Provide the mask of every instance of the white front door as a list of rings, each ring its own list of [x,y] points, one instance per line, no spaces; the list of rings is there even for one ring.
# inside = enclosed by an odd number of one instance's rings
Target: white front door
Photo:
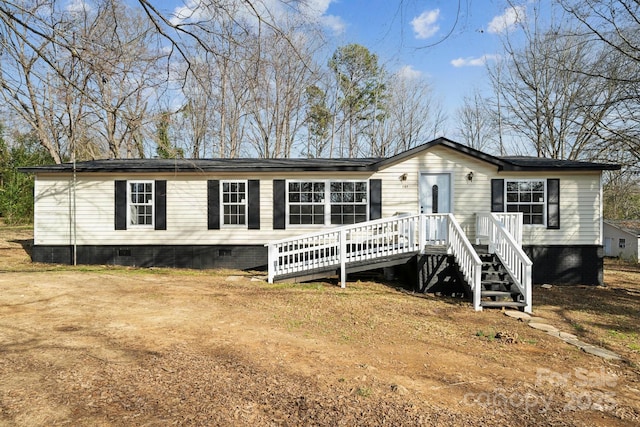
[[[451,212],[451,199],[450,174],[446,173],[422,173],[420,180],[420,212],[424,214],[437,213],[447,213]]]

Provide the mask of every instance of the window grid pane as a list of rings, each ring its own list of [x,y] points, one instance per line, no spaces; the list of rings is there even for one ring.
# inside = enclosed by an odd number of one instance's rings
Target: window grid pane
[[[352,224],[366,221],[367,217],[367,181],[361,182],[331,182],[330,188],[331,192],[330,198],[331,202],[331,224],[335,225],[348,224]]]
[[[324,182],[288,182],[289,219],[289,224],[296,225],[307,225],[316,224],[320,225],[324,224],[324,217],[325,209],[324,205],[325,191],[325,186]]]
[[[130,193],[129,197],[130,225],[153,225],[153,184],[149,182],[130,182],[129,185]]]
[[[506,212],[519,212],[523,213],[523,223],[529,225],[544,225],[544,206],[545,202],[544,181],[508,181],[506,184]]]
[[[222,182],[222,200],[223,222],[224,225],[246,225],[246,183],[241,181]]]

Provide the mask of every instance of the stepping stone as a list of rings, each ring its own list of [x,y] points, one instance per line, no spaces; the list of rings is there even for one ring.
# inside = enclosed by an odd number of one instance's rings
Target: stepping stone
[[[560,331],[559,334],[559,338],[565,340],[576,340],[578,339],[577,336],[572,334]]]
[[[582,347],[582,350],[590,354],[598,356],[606,360],[622,360],[622,358],[617,354],[608,350],[599,347],[588,345],[590,346]]]
[[[533,328],[536,329],[541,330],[545,332],[554,332],[559,333],[559,330],[555,327],[544,323],[530,322],[529,321],[528,325]]]
[[[530,317],[528,320],[529,323],[545,323],[546,321],[546,319],[539,317]]]
[[[527,313],[521,312],[522,311],[512,310],[507,310],[503,313],[507,316],[518,319],[519,320],[528,320],[532,317]]]
[[[608,350],[598,347],[592,345],[584,342],[577,339],[562,339],[567,343],[575,346],[579,348],[586,353],[598,356],[607,360],[622,360],[622,358],[617,354]]]
[[[540,286],[542,287],[540,288],[545,289],[551,289],[553,286],[549,284],[544,284]]]

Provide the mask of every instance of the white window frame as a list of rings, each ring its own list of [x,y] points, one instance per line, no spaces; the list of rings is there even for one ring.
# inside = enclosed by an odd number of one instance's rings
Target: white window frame
[[[369,216],[369,207],[368,203],[369,197],[369,184],[368,180],[329,180],[328,183],[328,196],[329,202],[328,206],[329,222],[330,225],[349,225],[353,223],[333,223],[331,220],[332,216],[332,207],[335,205],[342,205],[363,206],[365,207],[364,216],[364,221],[366,221]],[[339,202],[333,202],[331,199],[332,190],[331,192],[331,184],[335,183],[341,183],[339,184],[352,183],[354,184],[363,183],[366,185],[365,195],[364,199],[360,201],[346,202],[343,201]],[[344,213],[341,213],[340,216],[344,219]]]
[[[529,227],[547,227],[547,205],[548,201],[547,180],[542,178],[540,179],[532,178],[530,179],[505,179],[504,188],[504,192],[505,212],[510,213],[508,206],[511,205],[526,205],[533,206],[535,205],[542,206],[542,212],[536,215],[542,215],[542,223],[538,224],[530,223],[529,224],[525,223],[522,225]],[[531,201],[527,202],[508,202],[508,187],[509,183],[524,183],[522,182],[531,183],[535,182],[538,183],[542,183],[543,187],[543,202],[535,202]],[[523,216],[532,215],[532,213],[524,213]],[[518,194],[522,194],[519,191]],[[519,210],[514,212],[520,212]]]
[[[286,207],[285,211],[287,228],[306,227],[328,227],[337,226],[343,224],[333,224],[331,221],[331,208],[333,204],[346,204],[342,202],[331,203],[331,183],[366,183],[366,196],[361,202],[353,203],[354,206],[359,204],[365,206],[365,221],[369,216],[370,183],[368,179],[325,179],[327,180],[311,179],[307,180],[301,179],[293,179],[291,180],[286,180],[286,194],[285,192]],[[289,183],[322,183],[324,186],[324,194],[322,199],[322,203],[312,203],[315,205],[321,205],[324,207],[323,224],[292,224],[290,221],[290,208],[291,204],[302,205],[302,202],[290,202],[289,195]]]
[[[220,180],[220,215],[221,219],[220,223],[221,227],[228,228],[248,228],[248,180]],[[224,199],[225,194],[224,189],[224,184],[244,184],[244,199],[240,202],[225,202]],[[244,206],[244,224],[227,224],[225,221],[226,217],[225,212],[225,206]]]
[[[618,243],[619,249],[626,249],[626,238],[619,238],[619,245]]]
[[[128,227],[144,229],[153,229],[155,226],[155,182],[152,180],[127,180],[127,221]],[[151,184],[151,199],[144,203],[132,202],[132,185],[138,185],[141,184],[146,185]],[[138,224],[133,222],[132,209],[135,206],[147,206],[151,208],[151,224]]]
[[[286,201],[286,225],[293,227],[315,227],[327,225],[327,180],[316,180],[310,179],[308,180],[287,180],[285,185],[286,189],[285,199]],[[320,206],[324,206],[323,219],[323,224],[292,224],[290,221],[290,205],[302,206],[307,202],[290,202],[290,183],[309,183],[313,184],[322,183],[324,186],[323,194],[321,202],[311,202],[310,205]]]

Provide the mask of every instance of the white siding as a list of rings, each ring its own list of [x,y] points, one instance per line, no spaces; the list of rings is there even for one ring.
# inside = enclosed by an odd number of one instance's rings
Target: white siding
[[[558,178],[560,182],[560,229],[548,229],[544,226],[526,225],[523,230],[523,244],[528,245],[601,245],[601,226],[602,222],[601,211],[600,172],[581,172],[577,173],[559,172],[549,172],[547,173],[530,173],[525,176],[521,173],[508,173],[500,174],[499,178],[510,179],[535,179]]]
[[[202,244],[255,245],[304,233],[313,232],[330,226],[293,226],[286,230],[273,230],[273,179],[283,179],[283,175],[263,174],[238,176],[224,175],[126,175],[108,175],[84,174],[78,176],[76,186],[77,245],[152,244],[156,245],[169,244],[175,245]],[[207,230],[207,180],[212,179],[260,179],[260,230],[250,230],[243,228],[221,226],[220,230]],[[34,237],[35,245],[64,245],[73,244],[72,234],[73,226],[71,181],[69,177],[49,174],[37,176],[35,189],[36,199],[35,206]],[[125,230],[115,230],[115,180],[146,180],[151,179],[167,180],[167,230],[129,227]],[[286,179],[328,179],[327,174],[289,174]],[[367,180],[370,174],[338,174],[331,179],[356,179]]]
[[[450,172],[452,177],[453,212],[465,231],[471,239],[475,239],[475,214],[479,212],[491,212],[491,179],[539,179],[556,178],[560,179],[560,230],[548,229],[544,226],[524,226],[523,243],[527,245],[601,245],[601,206],[600,171],[586,172],[498,172],[497,167],[445,147],[437,146],[428,151],[376,173],[373,177],[383,179],[383,216],[389,216],[397,212],[419,213],[419,174],[427,172]],[[467,181],[467,174],[473,171],[473,181]],[[399,177],[407,173],[407,180],[403,183]]]
[[[398,212],[420,213],[420,173],[451,173],[451,178],[453,206],[452,210],[467,235],[473,236],[475,232],[475,212],[490,212],[490,179],[495,177],[496,167],[471,157],[443,147],[435,147],[430,150],[398,164],[393,165],[375,174],[373,178],[382,179],[383,218]],[[474,175],[472,181],[468,181],[466,177],[472,170]],[[400,178],[406,172],[407,180],[403,182]]]
[[[235,175],[227,174],[167,174],[163,175],[135,174],[78,174],[76,199],[77,213],[77,244],[212,244],[255,245],[303,233],[319,231],[331,226],[292,226],[285,230],[273,230],[273,179],[323,179],[350,180],[382,179],[382,216],[386,217],[405,212],[415,214],[419,212],[419,173],[447,172],[451,174],[453,211],[471,240],[475,237],[475,213],[489,212],[491,207],[491,179],[560,178],[560,230],[551,230],[537,226],[524,226],[524,244],[561,245],[601,244],[601,211],[600,172],[558,173],[498,173],[497,167],[443,146],[435,146],[399,163],[391,165],[376,173],[290,173],[286,175],[269,173]],[[207,179],[260,179],[260,230],[248,230],[235,227],[207,231]],[[167,230],[136,229],[114,230],[114,180],[157,179],[167,180]],[[58,174],[40,174],[36,179],[35,231],[35,245],[72,245],[71,177]],[[473,181],[466,179],[469,172],[473,172]],[[403,174],[408,175],[405,182],[400,179]]]

